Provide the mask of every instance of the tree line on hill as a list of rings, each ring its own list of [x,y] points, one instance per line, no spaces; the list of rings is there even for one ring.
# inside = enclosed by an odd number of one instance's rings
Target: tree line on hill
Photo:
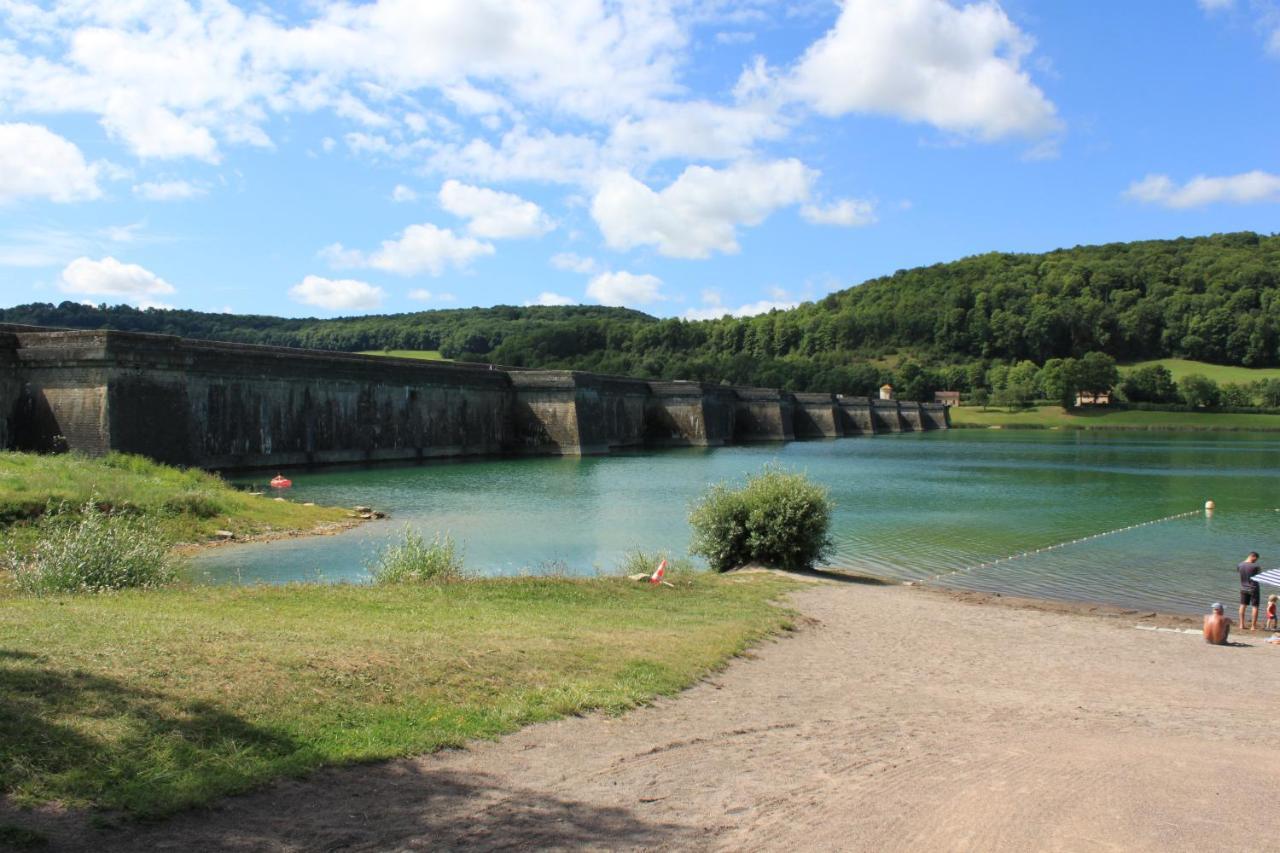
[[[969,397],[973,404],[1020,408],[1028,407],[1041,400],[1053,401],[1065,407],[1074,406],[1078,394],[1111,393],[1119,402],[1158,407],[1182,407],[1194,409],[1280,409],[1280,379],[1265,379],[1247,383],[1219,383],[1201,374],[1189,374],[1177,381],[1163,364],[1147,365],[1122,374],[1114,359],[1103,353],[1091,353],[1080,359],[1051,359],[1039,366],[1028,359],[1013,365],[997,364],[988,369]]]
[[[786,310],[750,317],[695,321],[655,318],[637,311],[599,306],[477,308],[329,319],[293,319],[105,306],[31,304],[0,311],[2,322],[161,332],[191,337],[336,350],[439,350],[446,358],[490,362],[516,367],[569,368],[649,378],[678,378],[868,395],[887,380],[905,397],[924,399],[937,389],[998,391],[1009,372],[1028,362],[1050,373],[1097,352],[1123,362],[1173,357],[1252,367],[1280,365],[1280,236],[1244,233],[1078,247],[1037,254],[992,253],[895,273]]]

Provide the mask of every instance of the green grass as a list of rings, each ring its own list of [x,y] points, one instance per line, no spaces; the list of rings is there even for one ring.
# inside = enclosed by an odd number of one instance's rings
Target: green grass
[[[364,351],[359,354],[370,355],[409,358],[425,360],[445,360],[439,350],[377,350],[373,351]]]
[[[499,579],[435,585],[374,586],[204,587],[42,599],[0,598],[0,789],[21,805],[51,801],[154,817],[327,764],[387,759],[498,736],[525,724],[597,709],[615,713],[688,686],[763,636],[789,627],[790,613],[773,602],[790,584],[774,576],[678,575],[673,588],[613,579]]]
[[[193,469],[184,470],[158,464],[142,457],[117,454],[93,458],[72,454],[52,455],[0,452],[0,537],[21,542],[39,534],[36,523],[50,505],[64,504],[68,512],[75,512],[91,500],[113,511],[141,515],[160,529],[171,542],[199,542],[211,538],[216,530],[229,530],[239,536],[275,531],[310,530],[320,523],[337,521],[349,517],[347,510],[324,507],[309,507],[289,501],[275,501],[271,495],[255,496],[234,489],[217,476]]]
[[[951,422],[954,427],[1056,428],[1065,429],[1157,429],[1180,430],[1280,431],[1280,415],[1195,412],[1178,412],[1099,409],[1066,411],[1058,406],[1042,406],[1015,412],[993,408],[983,411],[980,407],[967,406],[951,408]]]
[[[1127,373],[1140,368],[1162,364],[1172,375],[1175,381],[1191,374],[1200,374],[1220,384],[1227,383],[1247,384],[1261,380],[1280,378],[1280,368],[1250,368],[1235,366],[1219,365],[1203,362],[1172,358],[1141,362],[1121,367],[1122,373]]]

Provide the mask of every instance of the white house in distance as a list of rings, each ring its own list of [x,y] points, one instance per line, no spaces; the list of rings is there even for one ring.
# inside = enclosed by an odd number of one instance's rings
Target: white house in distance
[[[960,391],[935,391],[934,396],[934,402],[950,407],[959,405],[960,401]]]
[[[893,400],[893,387],[889,384],[885,384],[880,387],[879,392],[879,399],[884,400]]]
[[[1075,407],[1088,406],[1109,406],[1111,402],[1111,397],[1109,391],[1095,393],[1082,391],[1076,393],[1075,402]]]

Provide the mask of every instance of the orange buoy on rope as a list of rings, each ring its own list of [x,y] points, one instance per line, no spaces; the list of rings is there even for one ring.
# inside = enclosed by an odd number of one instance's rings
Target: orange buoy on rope
[[[292,486],[292,481],[278,474],[268,482],[270,486],[277,489],[288,488]]]

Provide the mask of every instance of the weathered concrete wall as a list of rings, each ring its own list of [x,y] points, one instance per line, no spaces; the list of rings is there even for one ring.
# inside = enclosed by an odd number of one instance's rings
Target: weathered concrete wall
[[[96,455],[110,449],[144,454],[166,462],[220,469],[266,466],[411,459],[501,452],[506,444],[511,393],[509,379],[503,372],[423,364],[410,360],[188,341],[166,336],[107,333],[56,333],[39,336],[21,334],[16,361],[28,388],[34,434],[46,434],[53,424],[71,448]]]
[[[896,433],[903,431],[903,424],[900,416],[898,401],[890,400],[871,400],[871,413],[876,433]]]
[[[721,446],[733,441],[737,396],[731,388],[707,383],[676,381],[648,383],[650,392],[645,411],[645,442],[657,446]]]
[[[920,403],[916,402],[904,402],[899,402],[899,416],[901,420],[902,429],[906,431],[922,431],[924,428],[922,423]]]
[[[616,449],[641,446],[644,442],[648,396],[648,384],[640,380],[601,376],[573,371],[512,371],[509,378],[514,388],[515,431],[508,448],[522,453],[578,455],[604,454]]]
[[[18,341],[13,333],[0,332],[0,448],[9,448],[17,446],[18,440],[17,428],[20,422],[20,414],[23,396],[23,386],[17,370],[17,353]]]
[[[874,418],[871,411],[871,400],[866,397],[842,397],[839,401],[839,407],[842,420],[842,425],[845,435],[874,435],[876,431]]]
[[[922,403],[920,407],[921,415],[921,428],[927,430],[950,429],[949,409],[946,405],[937,403]]]
[[[107,350],[108,332],[68,333],[38,331],[27,334],[14,334],[15,347],[12,351],[15,377],[21,388],[14,421],[14,447],[43,452],[70,448],[99,456],[110,449],[107,405],[108,361]]]
[[[503,454],[595,454],[644,445],[721,445],[736,441],[772,441],[948,427],[946,408],[807,393],[684,382],[651,382],[570,371],[510,371],[481,366],[184,340],[169,336],[110,332],[74,332],[0,326],[0,446],[46,451],[66,448],[97,455],[112,450],[139,453],[170,463],[218,469],[235,469]]]
[[[796,392],[793,396],[795,400],[794,423],[794,433],[796,438],[836,438],[844,435],[843,419],[834,394]]]
[[[775,389],[745,388],[734,388],[737,397],[734,430],[734,440],[740,442],[775,441],[794,441],[794,398],[786,392]]]

